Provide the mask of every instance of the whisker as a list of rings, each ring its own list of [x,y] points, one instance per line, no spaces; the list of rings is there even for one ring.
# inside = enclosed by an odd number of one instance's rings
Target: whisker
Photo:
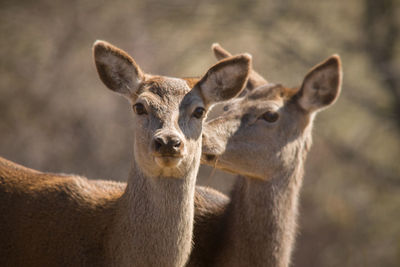
[[[213,177],[216,171],[216,167],[218,163],[219,159],[219,158],[217,155],[216,158],[214,162],[213,168],[210,173],[208,177],[207,177],[205,181],[207,185],[208,184],[209,184],[210,179]]]

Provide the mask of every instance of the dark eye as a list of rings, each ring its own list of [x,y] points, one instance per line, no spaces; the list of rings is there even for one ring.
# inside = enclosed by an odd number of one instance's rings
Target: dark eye
[[[135,103],[137,104],[133,105],[133,109],[136,114],[138,115],[142,115],[147,114],[147,113],[146,109],[142,103]]]
[[[205,113],[205,109],[201,107],[198,107],[194,110],[193,115],[194,117],[199,119],[203,117]]]
[[[272,123],[277,121],[279,117],[279,114],[276,112],[269,111],[265,112],[262,116],[263,119],[268,122]]]

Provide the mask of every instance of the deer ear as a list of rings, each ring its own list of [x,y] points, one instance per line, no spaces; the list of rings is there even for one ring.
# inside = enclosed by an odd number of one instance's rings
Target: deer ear
[[[136,94],[139,84],[144,80],[144,74],[134,60],[127,53],[104,41],[96,41],[93,46],[95,64],[101,80],[111,90],[129,98]]]
[[[208,106],[221,101],[227,100],[236,96],[242,91],[247,81],[251,64],[251,56],[247,54],[243,54],[237,56],[228,58],[219,62],[208,70],[207,72],[196,85],[195,88],[200,91],[201,94],[206,106]]]
[[[250,72],[247,85],[247,89],[251,91],[252,90],[263,85],[269,84],[267,83],[269,82],[265,79],[258,73],[255,70],[251,69]],[[232,56],[232,54],[223,48],[221,45],[217,43],[213,43],[211,48],[217,60],[221,60]]]
[[[342,79],[341,63],[339,55],[333,55],[323,62],[312,68],[307,75],[306,75],[300,90],[297,96],[299,105],[305,110],[309,112],[313,112],[329,106],[329,105],[333,104],[340,94]]]
[[[219,43],[213,43],[211,48],[217,60],[221,60],[232,56],[232,54],[223,48],[222,47]]]

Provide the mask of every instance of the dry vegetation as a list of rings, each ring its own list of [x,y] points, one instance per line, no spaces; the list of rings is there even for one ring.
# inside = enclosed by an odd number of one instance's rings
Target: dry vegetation
[[[172,76],[200,76],[214,60],[210,51],[210,44],[217,41],[233,52],[249,52],[253,54],[255,68],[269,80],[291,86],[298,86],[308,68],[334,53],[341,54],[344,68],[344,82],[342,94],[337,104],[318,116],[314,132],[314,144],[308,159],[301,203],[300,231],[293,261],[295,266],[400,266],[400,260],[400,49],[400,8],[398,0],[310,1],[260,1],[186,1],[182,0],[160,1],[45,1],[14,1],[0,0],[0,139],[0,155],[22,164],[45,171],[75,173],[95,178],[124,180],[129,170],[131,147],[130,107],[126,103],[108,92],[97,77],[91,53],[91,46],[95,39],[105,39],[130,52],[145,71]],[[210,178],[211,169],[202,169],[200,183],[213,185],[226,192],[233,180],[231,176],[218,172]]]

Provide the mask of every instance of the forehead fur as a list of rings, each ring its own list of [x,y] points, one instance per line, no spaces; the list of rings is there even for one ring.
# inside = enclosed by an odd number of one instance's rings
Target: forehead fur
[[[299,88],[287,88],[279,84],[269,84],[255,89],[248,94],[247,97],[250,100],[280,100],[287,101],[293,97],[299,90]]]
[[[177,78],[166,77],[160,76],[149,76],[142,82],[138,91],[138,95],[141,95],[143,93],[149,93],[155,97],[163,102],[171,103],[175,103],[180,101],[177,99],[182,99],[191,89],[185,80]]]

